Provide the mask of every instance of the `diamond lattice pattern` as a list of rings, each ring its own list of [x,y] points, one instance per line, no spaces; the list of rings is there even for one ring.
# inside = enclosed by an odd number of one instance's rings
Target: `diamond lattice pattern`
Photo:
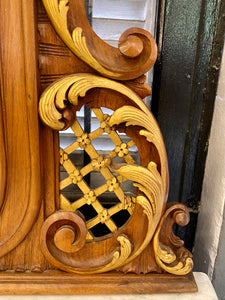
[[[73,124],[71,127],[74,133],[77,138],[76,141],[64,149],[60,149],[60,163],[65,169],[68,174],[68,177],[60,181],[60,208],[66,210],[77,210],[83,206],[86,205],[92,206],[96,212],[96,216],[90,220],[86,221],[88,231],[87,240],[93,240],[94,237],[91,229],[98,224],[105,224],[111,233],[114,233],[119,229],[111,217],[122,210],[126,210],[131,215],[133,211],[136,197],[126,196],[120,185],[126,179],[119,175],[114,174],[110,169],[110,166],[112,159],[118,156],[124,159],[126,163],[132,164],[135,163],[128,150],[136,144],[131,140],[126,143],[122,141],[115,129],[107,124],[111,116],[104,114],[100,108],[92,108],[93,111],[100,123],[100,127],[89,134],[85,133],[77,120]],[[105,156],[100,155],[95,149],[91,142],[106,132],[116,147]],[[70,154],[79,148],[84,149],[90,158],[91,162],[79,170],[72,162],[69,158],[69,154]],[[91,189],[84,179],[84,176],[93,171],[99,171],[104,177],[107,183],[95,189]],[[71,203],[63,194],[63,189],[72,184],[77,185],[84,195],[73,203]],[[119,200],[119,203],[107,209],[102,205],[97,197],[107,191],[114,192]]]

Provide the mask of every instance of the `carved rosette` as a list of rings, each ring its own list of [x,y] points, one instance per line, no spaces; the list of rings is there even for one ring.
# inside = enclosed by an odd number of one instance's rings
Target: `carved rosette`
[[[105,106],[114,110],[111,116],[105,116],[101,123],[101,131],[110,133],[112,129],[126,128],[127,133],[133,132],[136,139],[142,140],[145,146],[150,147],[155,155],[147,157],[141,165],[137,165],[131,160],[123,164],[114,164],[110,158],[95,157],[92,161],[92,167],[96,170],[100,170],[106,166],[120,177],[131,181],[137,189],[137,195],[131,200],[134,207],[131,217],[124,227],[108,238],[92,242],[88,237],[88,229],[83,217],[75,210],[71,212],[71,206],[64,202],[60,209],[45,220],[41,233],[41,245],[43,253],[49,262],[59,269],[80,274],[101,273],[118,269],[134,260],[153,242],[155,259],[161,269],[173,274],[184,275],[191,271],[192,259],[179,240],[172,234],[172,220],[181,225],[186,225],[188,212],[183,206],[175,205],[169,208],[164,215],[168,191],[168,168],[166,152],[161,132],[153,116],[138,95],[124,84],[102,77],[91,74],[79,74],[69,75],[55,82],[45,90],[40,99],[39,108],[40,117],[45,125],[55,130],[64,130],[69,127],[76,127],[76,112],[85,103],[96,110],[96,102],[89,99],[87,94],[94,90],[107,90],[111,93],[115,93],[121,100],[120,105],[104,104]],[[112,49],[113,57],[112,62],[119,62],[119,68],[99,58],[95,48],[97,44],[92,39],[94,34],[87,24],[83,27],[89,29],[91,33],[82,30],[82,18],[76,20],[77,25],[71,34],[67,25],[68,0],[43,0],[47,12],[57,32],[68,47],[80,58],[102,75],[115,79],[126,80],[139,77],[154,64],[156,57],[156,45],[151,35],[140,29],[130,29],[121,36],[119,49]],[[77,145],[84,149],[91,148],[91,138],[78,128],[80,135],[77,139]],[[96,195],[89,189],[82,199],[90,205],[96,202]],[[69,176],[70,180],[79,184],[82,180],[82,174],[75,168]],[[126,156],[128,152],[126,144],[117,145],[114,152],[121,157]],[[108,190],[118,188],[119,183],[116,177],[111,180],[107,180]],[[101,222],[106,222],[109,218],[107,211],[101,211],[98,216]],[[67,154],[61,151],[61,160],[70,169]],[[129,44],[134,38],[139,46],[137,52],[133,51]],[[134,230],[137,223],[137,218],[140,223],[138,230]],[[101,106],[101,99],[99,99],[97,109]],[[124,201],[124,207],[130,205]],[[141,157],[141,149],[139,144],[139,152]],[[93,45],[93,50],[87,45]],[[86,33],[89,39],[85,39]],[[97,254],[94,258],[92,253]]]

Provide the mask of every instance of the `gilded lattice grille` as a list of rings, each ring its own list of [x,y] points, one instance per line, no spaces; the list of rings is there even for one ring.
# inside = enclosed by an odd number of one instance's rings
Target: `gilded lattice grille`
[[[64,149],[60,149],[60,163],[64,168],[68,176],[60,181],[60,203],[61,209],[85,212],[86,222],[88,231],[87,240],[92,240],[95,236],[93,229],[97,227],[102,231],[102,236],[104,233],[115,233],[121,225],[123,225],[133,212],[135,201],[134,195],[128,195],[122,190],[121,183],[127,179],[112,172],[110,166],[114,158],[121,158],[125,163],[134,164],[135,162],[130,153],[129,149],[135,145],[133,141],[124,142],[114,127],[110,127],[108,123],[110,116],[106,114],[99,108],[93,108],[92,110],[100,123],[100,127],[88,134],[86,134],[77,119],[71,127],[76,137],[75,141]],[[91,143],[97,138],[106,133],[114,144],[114,149],[105,155],[100,154]],[[90,163],[80,168],[75,165],[70,158],[71,153],[80,148],[82,149],[90,156]],[[85,177],[93,171],[98,172],[104,177],[106,183],[94,189],[86,182]],[[73,202],[66,197],[65,189],[72,184],[81,191],[81,197]],[[119,201],[113,205],[104,206],[99,199],[105,192],[111,192]],[[115,220],[114,216],[123,210],[124,222],[120,220],[119,225]]]

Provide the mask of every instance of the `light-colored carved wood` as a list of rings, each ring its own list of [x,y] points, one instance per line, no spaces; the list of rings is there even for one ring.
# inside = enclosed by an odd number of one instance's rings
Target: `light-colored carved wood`
[[[124,157],[124,160],[128,163],[134,163],[134,161],[129,153],[129,148],[135,145],[132,140],[124,144],[114,128],[108,125],[109,116],[104,114],[100,108],[92,109],[100,122],[100,128],[97,129],[89,134],[84,133],[84,132],[77,120],[71,127],[78,140],[63,150],[60,149],[61,164],[65,169],[69,176],[60,182],[60,188],[61,190],[73,183],[77,185],[83,193],[83,197],[71,204],[61,193],[61,198],[60,209],[76,210],[85,204],[92,205],[95,210],[98,214],[97,216],[87,223],[87,228],[90,229],[99,223],[105,224],[111,232],[115,232],[118,228],[110,217],[121,210],[127,205],[127,209],[131,215],[134,208],[133,204],[135,200],[131,201],[129,205],[127,204],[128,198],[124,193],[120,186],[120,184],[123,180],[122,176],[116,176],[111,172],[110,167],[113,158],[117,156]],[[108,153],[106,157],[101,156],[95,149],[91,142],[104,133],[107,133],[115,145],[115,149]],[[78,148],[78,147],[84,149],[91,159],[91,162],[80,170],[77,169],[69,159],[69,155]],[[107,182],[93,191],[82,178],[94,170],[99,171]],[[96,198],[108,190],[115,193],[120,201],[120,203],[109,209],[105,209]],[[88,233],[87,239],[94,239],[90,231]]]
[[[173,236],[171,229],[173,218],[181,225],[186,223],[181,209],[178,204],[164,212],[168,190],[168,170],[165,149],[160,131],[156,122],[138,95],[142,98],[151,93],[151,89],[145,83],[144,73],[153,65],[157,55],[155,42],[150,34],[138,28],[129,29],[121,36],[119,50],[102,42],[91,29],[86,18],[83,1],[79,0],[44,0],[46,7],[50,7],[50,21],[39,0],[19,1],[8,0],[1,2],[0,51],[0,144],[0,199],[1,211],[0,234],[0,294],[37,293],[43,294],[56,293],[70,294],[77,293],[113,293],[175,291],[197,290],[191,275],[174,277],[167,274],[146,276],[123,273],[169,272],[179,274],[185,274],[190,271],[192,264],[191,257],[184,249],[181,242]],[[50,128],[58,130],[72,126],[78,141],[61,151],[61,162],[68,173],[68,178],[59,182],[59,159],[58,133]],[[91,108],[100,122],[100,127],[95,131],[87,134],[80,128],[76,118],[76,112],[85,104]],[[102,158],[91,145],[92,141],[103,133],[108,134],[116,147]],[[71,164],[68,156],[80,144],[91,158],[91,162],[81,170]],[[84,196],[71,204],[62,193],[59,198],[59,191],[70,182],[77,182]],[[93,170],[101,173],[106,180],[106,184],[93,191],[81,178]],[[104,209],[96,198],[107,189],[115,192],[120,202],[112,208]],[[87,221],[77,211],[81,204],[92,205],[97,212],[97,217]],[[98,238],[92,236],[90,232],[94,225],[99,223],[106,224],[110,230],[111,234]],[[113,215],[122,210],[127,210],[131,217],[118,229],[111,219]],[[137,188],[136,195],[128,196],[121,191],[120,184],[129,178]],[[133,145],[137,146],[140,156],[140,165],[136,164],[128,151]],[[38,96],[48,86],[40,100],[40,114],[46,126],[39,123],[37,110]],[[104,115],[101,110],[102,105],[114,111],[111,116]],[[118,132],[124,133],[132,140],[127,143],[122,142]],[[97,72],[120,81],[121,83],[94,75]],[[116,156],[124,159],[124,164],[116,165],[113,161]],[[79,274],[67,274],[51,270],[56,268]],[[98,274],[92,273],[103,273],[114,270],[116,273]]]
[[[153,116],[149,113],[144,112],[134,107],[130,106],[124,106],[116,110],[109,122],[109,125],[113,126],[113,125],[121,123],[126,122],[126,126],[136,125],[143,127],[139,132],[140,135],[145,136],[148,142],[153,143],[156,147],[159,153],[161,166],[162,183],[161,185],[164,193],[167,195],[168,191],[168,177],[167,160],[165,150],[163,146],[163,140],[159,129]],[[148,167],[155,176],[159,179],[159,175],[157,172],[157,166],[154,165],[154,163],[150,163]]]
[[[154,247],[155,257],[157,262],[162,269],[172,274],[179,275],[186,275],[192,270],[193,266],[192,254],[188,250],[183,247],[183,241],[173,234],[172,227],[174,222],[182,226],[188,225],[189,219],[189,213],[187,207],[181,204],[177,203],[175,204],[169,204],[168,208],[163,216],[156,232],[154,236]]]
[[[132,28],[124,32],[121,37],[120,40],[123,45],[130,44],[128,47],[128,51],[122,47],[125,55],[121,55],[120,50],[110,46],[105,43],[99,38],[94,33],[88,22],[85,14],[84,1],[80,0],[72,2],[61,0],[43,0],[43,2],[49,17],[56,31],[65,43],[72,51],[77,56],[84,61],[98,72],[107,77],[125,80],[136,78],[148,71],[154,64],[157,57],[157,48],[154,39],[150,33],[140,28]],[[68,9],[74,10],[72,23],[75,25],[71,34],[68,27],[67,18]],[[137,47],[132,41],[133,39],[138,40]],[[132,61],[131,57],[136,58]],[[88,46],[90,43],[91,47]]]
[[[40,116],[45,123],[55,129],[67,127],[69,123],[78,139],[76,141],[61,152],[61,163],[66,170],[69,176],[61,182],[61,189],[72,183],[77,184],[85,196],[72,204],[63,196],[61,198],[61,208],[66,209],[76,209],[87,203],[93,206],[99,215],[87,223],[87,228],[91,228],[99,222],[106,224],[112,233],[117,230],[109,216],[115,212],[114,206],[112,211],[104,209],[97,200],[96,196],[108,189],[112,188],[122,202],[116,208],[119,210],[124,207],[125,198],[122,191],[119,186],[120,178],[124,178],[134,181],[134,185],[146,196],[139,196],[133,201],[141,206],[147,217],[148,223],[147,232],[143,235],[144,237],[138,248],[127,256],[122,256],[117,263],[112,262],[97,270],[89,270],[83,271],[75,267],[74,268],[57,262],[56,255],[52,252],[51,263],[65,270],[82,273],[83,272],[104,272],[128,263],[137,257],[147,246],[150,242],[161,216],[166,199],[168,187],[167,176],[167,164],[164,146],[160,131],[155,121],[150,112],[146,111],[146,107],[138,96],[131,90],[122,84],[100,77],[88,74],[75,74],[62,79],[57,82],[44,92],[40,100]],[[62,111],[69,109],[64,100],[67,100],[76,107],[79,103],[78,96],[84,97],[88,90],[98,87],[106,88],[118,91],[130,99],[138,108],[130,106],[124,106],[116,110],[112,116],[104,116],[99,108],[93,109],[101,124],[99,129],[87,135],[76,120],[64,120],[65,115]],[[161,175],[157,169],[157,165],[153,162],[149,161],[148,168],[136,166],[128,154],[127,144],[123,144],[116,132],[113,126],[125,123],[127,127],[132,126],[138,126],[140,135],[145,136],[147,141],[155,146],[159,154],[161,170]],[[109,153],[106,159],[98,155],[91,143],[92,140],[103,133],[105,131],[108,133],[115,145],[115,149]],[[82,178],[93,169],[98,169],[106,179],[106,185],[99,188],[98,191],[91,191]],[[68,158],[69,154],[79,147],[85,149],[91,159],[91,163],[78,171]],[[111,160],[115,155],[124,156],[126,164],[117,166],[111,165]],[[112,175],[109,168],[121,176],[117,178]],[[70,107],[70,117],[76,115]],[[90,231],[86,239],[91,239]],[[119,235],[118,240],[123,236]]]

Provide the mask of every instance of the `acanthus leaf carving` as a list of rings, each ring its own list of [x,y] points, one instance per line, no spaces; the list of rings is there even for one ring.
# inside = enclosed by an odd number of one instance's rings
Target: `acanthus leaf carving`
[[[115,250],[113,254],[109,255],[111,259],[92,269],[76,266],[77,262],[76,259],[70,258],[55,246],[50,246],[44,253],[51,263],[61,269],[81,274],[98,273],[104,272],[119,268],[129,263],[139,256],[149,244],[153,237],[154,243],[155,258],[157,263],[160,267],[168,272],[183,275],[191,271],[192,264],[192,260],[190,256],[186,259],[187,250],[182,247],[175,251],[169,250],[169,246],[165,245],[161,247],[160,237],[166,230],[163,225],[164,219],[166,224],[171,213],[162,216],[167,198],[168,190],[168,169],[165,149],[161,133],[155,120],[142,101],[135,93],[123,84],[91,74],[74,74],[61,79],[47,89],[41,97],[39,107],[40,115],[44,123],[50,127],[57,130],[66,129],[69,123],[74,132],[77,130],[78,138],[73,147],[81,145],[87,151],[94,152],[93,160],[95,157],[95,151],[91,145],[91,141],[78,124],[73,113],[69,114],[72,118],[69,120],[64,119],[66,110],[73,111],[79,104],[79,99],[84,97],[88,91],[94,88],[101,88],[113,90],[127,97],[134,106],[128,105],[123,106],[115,110],[111,117],[107,116],[107,125],[105,119],[102,119],[104,126],[109,126],[108,131],[111,128],[124,124],[128,127],[134,126],[140,136],[145,137],[146,141],[154,146],[157,150],[159,158],[159,166],[154,161],[150,161],[146,167],[136,165],[132,162],[125,165],[114,165],[110,159],[110,168],[120,176],[133,181],[135,186],[140,190],[134,202],[142,208],[147,220],[147,230],[142,241],[137,248],[133,251],[131,246],[134,241],[128,236],[121,234],[117,237],[120,244],[120,251]],[[121,144],[114,151],[123,156],[126,149]],[[43,241],[47,244],[48,235],[46,230]],[[166,264],[171,262],[173,264],[177,262],[176,266],[167,266]],[[177,239],[170,234],[171,241],[177,241]],[[99,211],[99,220],[93,220],[101,221],[101,211]],[[108,221],[106,212],[104,222]],[[95,162],[96,166],[104,161]],[[114,185],[118,184],[117,179],[115,179]],[[66,232],[71,230],[66,227]],[[103,127],[99,129],[103,133]],[[57,251],[50,251],[57,248]],[[96,113],[100,113],[95,109]]]
[[[178,203],[170,203],[164,215],[163,215],[154,237],[153,242],[155,256],[157,264],[164,270],[171,274],[178,275],[186,275],[191,271],[193,267],[193,263],[192,254],[188,250],[183,247],[183,242],[181,239],[174,235],[172,228],[174,222],[182,226],[188,225],[189,219],[189,213],[187,207],[182,204]]]
[[[41,236],[41,244],[42,250],[47,259],[55,266],[63,270],[73,272],[79,274],[88,274],[108,272],[119,267],[129,256],[132,251],[132,245],[127,236],[123,235],[118,236],[117,240],[119,243],[119,249],[114,252],[111,256],[111,262],[100,263],[99,267],[91,268],[91,265],[88,269],[76,267],[76,260],[73,264],[73,258],[72,254],[82,249],[85,243],[87,230],[84,220],[76,213],[69,211],[57,211],[47,218],[42,227]]]
[[[147,133],[152,137],[150,142],[154,144],[159,153],[161,168],[167,170],[167,162],[164,156],[164,144],[156,122],[150,112],[144,113],[146,108],[141,99],[131,90],[127,87],[117,82],[97,76],[89,74],[74,74],[66,77],[60,80],[46,90],[40,100],[40,114],[44,122],[49,126],[55,129],[63,129],[66,123],[62,121],[63,111],[70,105],[74,106],[78,105],[79,97],[84,97],[88,90],[97,87],[111,89],[121,93],[127,97],[134,103],[136,107],[129,106],[125,106],[116,110],[111,117],[108,117],[107,122],[109,128],[125,122],[127,126],[136,125]],[[135,186],[139,189],[142,194],[137,196],[135,202],[142,207],[143,211],[147,218],[147,231],[143,240],[137,249],[132,253],[129,238],[120,236],[118,237],[118,241],[122,242],[126,249],[130,249],[129,251],[119,253],[115,251],[112,261],[99,268],[92,270],[81,270],[74,267],[66,267],[69,271],[80,273],[95,272],[93,273],[104,272],[121,267],[136,258],[147,246],[151,240],[154,233],[159,222],[167,195],[167,187],[166,174],[162,170],[163,177],[159,172],[155,163],[150,161],[147,168],[133,164],[117,165],[112,164],[110,159],[110,168],[119,175],[133,181]],[[71,125],[74,130],[78,127],[79,135],[83,132],[77,125]],[[92,147],[90,143],[83,147]],[[115,151],[121,151],[121,145],[118,150],[115,147]],[[61,268],[65,269],[65,266],[60,264]],[[54,264],[59,267],[57,260]],[[123,151],[127,150],[123,146]],[[79,137],[76,143],[79,143]]]
[[[117,49],[104,43],[93,31],[88,22],[85,12],[84,1],[80,0],[73,4],[76,10],[74,17],[75,28],[70,32],[68,28],[67,19],[67,14],[70,7],[70,0],[42,0],[48,15],[56,31],[64,42],[70,49],[73,53],[101,74],[107,77],[122,80],[128,80],[136,78],[142,75],[150,69],[154,64],[157,57],[157,47],[153,36],[148,32],[140,28],[131,28],[127,30],[121,35],[119,43],[119,49]],[[101,52],[107,53],[107,58],[105,55],[101,55]],[[87,44],[91,44],[90,50]],[[133,41],[135,38],[135,44]]]

